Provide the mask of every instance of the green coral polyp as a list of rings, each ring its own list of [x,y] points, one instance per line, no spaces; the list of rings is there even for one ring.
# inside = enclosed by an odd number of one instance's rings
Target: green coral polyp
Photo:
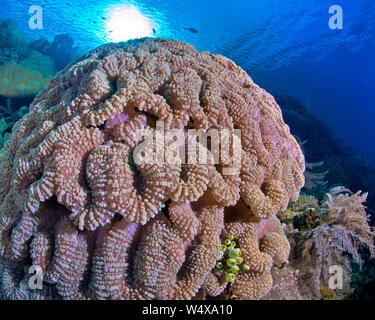
[[[231,258],[235,258],[233,259],[237,258],[237,254],[236,253],[233,249],[229,249],[228,254],[228,256]]]
[[[227,260],[226,259],[226,263],[228,267],[231,267],[236,265],[236,260],[232,258],[231,258]]]
[[[232,273],[227,273],[226,276],[226,280],[227,282],[231,282],[235,279],[235,275]]]
[[[230,248],[228,252],[228,256],[231,258],[235,258],[235,259],[239,257],[240,255],[241,257],[242,251],[240,249],[236,248],[235,249],[231,248]]]
[[[235,248],[236,244],[236,242],[234,241],[232,241],[229,246],[230,250],[231,249]]]
[[[234,273],[238,273],[236,272],[240,271],[240,269],[237,265],[233,265],[235,266],[230,267],[230,271]]]
[[[226,269],[225,277],[227,282],[232,282],[235,278],[237,273],[244,271],[249,271],[250,269],[248,264],[243,264],[244,260],[241,256],[243,251],[239,248],[236,248],[237,243],[233,239],[238,239],[238,235],[233,235],[235,236],[230,236],[225,239],[224,244],[221,245],[220,254],[216,267],[218,269]],[[223,259],[224,257],[223,263],[219,261]]]
[[[236,260],[237,265],[241,265],[243,262],[244,261],[242,257],[237,257]]]

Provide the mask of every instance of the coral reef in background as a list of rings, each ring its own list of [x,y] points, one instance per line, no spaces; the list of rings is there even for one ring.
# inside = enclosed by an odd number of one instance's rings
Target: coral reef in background
[[[75,59],[77,58],[81,51],[81,48],[74,46],[74,40],[67,34],[57,34],[51,42],[44,38],[36,40],[29,39],[18,27],[17,23],[10,19],[0,20],[0,65],[1,65],[10,61],[17,63],[31,57],[35,60],[30,64],[35,66],[35,64],[42,54],[43,60],[39,62],[40,68],[49,59],[46,66],[50,69],[50,64],[53,63],[53,69],[61,70]],[[41,73],[46,76],[42,71]],[[38,54],[40,56],[34,56]]]
[[[275,299],[287,298],[294,299],[340,299],[347,298],[353,291],[351,285],[352,265],[349,257],[361,264],[363,248],[369,249],[370,258],[374,258],[375,244],[374,246],[375,230],[369,224],[369,216],[364,205],[368,194],[359,191],[355,194],[343,187],[334,187],[327,193],[325,198],[320,204],[314,197],[301,195],[297,202],[293,202],[289,205],[287,210],[295,212],[293,222],[288,219],[289,215],[279,214],[280,219],[285,223],[284,228],[292,247],[289,266],[284,270],[273,269],[273,276],[277,285],[271,291],[266,298]],[[343,281],[343,289],[333,289],[329,287],[330,270],[331,266],[338,266],[342,269]],[[291,289],[295,285],[295,289]]]
[[[325,173],[324,179],[327,183],[309,192],[321,198],[329,191],[329,187],[342,185],[352,190],[366,190],[368,193],[367,205],[368,211],[371,215],[371,224],[375,224],[375,167],[362,157],[357,155],[349,145],[342,140],[334,138],[333,134],[329,127],[315,116],[305,107],[293,97],[282,95],[275,95],[275,99],[282,109],[285,122],[290,126],[291,133],[303,141],[307,141],[303,145],[303,150],[307,162],[316,163],[324,162],[319,168],[319,173]],[[311,170],[307,169],[307,176]]]
[[[31,41],[28,46],[31,49],[38,51],[44,55],[52,58],[55,64],[57,70],[61,70],[69,64],[75,59],[79,57],[80,48],[75,46],[74,45],[74,40],[67,34],[60,34],[55,36],[52,42],[49,42],[46,38],[41,38],[37,40]]]
[[[354,300],[373,300],[375,296],[375,286],[374,288],[375,280],[375,265],[373,264],[365,263],[361,266],[356,262],[352,260],[351,262],[352,268],[352,280],[351,287],[354,289],[354,293],[349,297]],[[365,256],[365,257],[366,261],[370,258]]]
[[[304,174],[305,178],[305,183],[304,188],[310,190],[318,188],[320,188],[328,183],[329,182],[325,180],[327,174],[328,174],[329,170],[327,170],[323,172],[315,171],[316,169],[321,167],[325,163],[322,161],[314,163],[306,163],[306,169]]]
[[[318,169],[323,166],[324,162],[320,160],[320,162],[311,163],[307,162],[305,162],[305,170],[304,174],[305,180],[304,190],[317,191],[318,187],[320,189],[324,189],[324,186],[329,182],[324,180],[329,170],[327,170],[324,172],[320,171],[316,171],[317,167]],[[300,141],[299,137],[295,135],[295,137],[299,143],[304,154],[305,154],[304,146],[308,141],[309,140]]]
[[[56,73],[56,69],[55,65],[53,61],[50,57],[44,55],[36,51],[32,51],[26,58],[18,62],[19,65],[29,69],[35,71],[39,72],[43,78],[47,78],[50,77]]]
[[[47,87],[49,81],[56,71],[62,69],[76,58],[81,49],[74,46],[74,41],[69,35],[65,34],[55,36],[52,42],[42,38],[41,39],[32,41],[20,30],[15,22],[9,19],[0,20],[0,101],[2,96],[16,98],[21,98],[20,106],[25,104],[25,98],[33,97],[43,89]]]
[[[276,214],[286,208],[290,200],[296,200],[304,183],[304,157],[299,145],[282,119],[281,110],[271,95],[257,86],[243,70],[225,57],[195,50],[191,45],[172,40],[146,38],[125,43],[104,45],[92,51],[57,75],[32,103],[29,111],[14,127],[11,136],[0,155],[0,169],[2,180],[0,188],[0,216],[1,294],[5,299],[32,298],[36,294],[25,285],[30,274],[25,271],[31,266],[41,266],[44,288],[38,292],[38,298],[84,299],[185,299],[225,295],[241,299],[261,298],[272,288],[271,266],[286,264],[290,247]],[[220,155],[220,164],[214,164],[212,153],[200,143],[183,136],[182,145],[189,144],[188,155],[196,155],[199,146],[207,156],[208,163],[184,163],[179,152],[180,145],[165,139],[166,162],[156,162],[155,153],[143,155],[149,161],[138,163],[132,156],[137,148],[150,136],[155,136],[156,120],[164,121],[164,133],[171,129],[218,129],[221,136],[225,130],[241,129],[240,153],[231,152],[230,157],[241,161],[240,169],[227,176],[222,170],[232,166],[227,156]],[[233,278],[226,268],[217,268],[218,261],[223,257],[222,244],[232,236],[236,243],[226,257]],[[226,146],[233,150],[236,139],[220,140],[220,150]]]
[[[34,97],[38,92],[47,87],[49,81],[56,71],[55,65],[52,59],[29,47],[29,41],[25,35],[21,32],[13,21],[9,20],[0,20],[0,95],[6,98],[13,97]]]
[[[13,21],[9,19],[0,20],[0,65],[6,62],[11,60],[16,61],[23,59],[28,55],[29,51],[27,44],[26,36],[18,29],[17,24]]]
[[[8,122],[10,122],[14,123],[20,119],[28,110],[28,106],[22,106],[19,108],[14,110],[12,105],[12,101],[9,97],[6,100],[5,106],[0,105],[0,117]]]
[[[24,116],[24,114],[28,112],[28,107],[24,106],[23,106],[17,110],[13,110],[11,100],[9,97],[6,101],[5,107],[0,105],[0,149],[2,148],[10,136],[11,130],[13,126],[18,120]]]
[[[0,150],[4,145],[5,143],[8,139],[10,135],[10,130],[14,124],[14,122],[7,122],[4,118],[0,118]]]
[[[366,190],[368,193],[366,204],[368,212],[370,216],[370,225],[375,225],[375,167],[362,157],[357,155],[347,143],[334,137],[329,127],[315,116],[312,113],[293,97],[280,95],[275,95],[275,99],[282,108],[284,121],[291,127],[291,133],[303,141],[301,145],[307,161],[315,163],[323,163],[317,168],[309,169],[307,162],[305,174],[306,183],[309,183],[311,173],[313,178],[318,176],[324,184],[320,184],[318,178],[318,186],[312,185],[312,189],[304,187],[304,193],[316,196],[319,200],[323,200],[325,193],[329,192],[330,187],[343,185],[352,190]],[[366,279],[358,282],[354,285],[356,290],[350,298],[357,299],[375,299],[375,282],[367,281],[367,276],[366,271],[356,268],[355,279]],[[369,259],[365,254],[366,268],[370,270],[375,269],[375,259]]]
[[[0,66],[0,95],[8,97],[17,97],[34,96],[39,92],[47,87],[49,82],[55,72],[47,73],[46,67],[50,61],[47,58],[39,60],[42,64],[40,63],[41,69],[35,69],[39,66],[30,63],[27,67],[26,64],[32,61],[39,61],[29,59],[31,58],[27,58],[18,64],[12,61],[6,63]]]

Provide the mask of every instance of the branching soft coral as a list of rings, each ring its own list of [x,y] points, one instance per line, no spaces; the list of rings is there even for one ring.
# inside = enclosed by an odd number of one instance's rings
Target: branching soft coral
[[[312,218],[309,215],[312,211],[317,219],[314,223],[310,223],[310,229],[304,224],[299,226],[302,230],[298,235],[297,243],[294,248],[295,254],[295,264],[298,270],[302,270],[303,275],[299,280],[303,279],[304,285],[309,286],[311,290],[315,291],[316,296],[321,296],[320,290],[327,287],[330,276],[329,269],[336,264],[342,268],[343,274],[344,291],[337,295],[336,298],[347,294],[346,290],[350,287],[351,266],[349,256],[361,263],[361,248],[366,247],[369,251],[372,259],[374,256],[375,247],[374,243],[375,231],[369,224],[369,216],[366,212],[364,204],[368,195],[360,191],[353,193],[349,190],[341,186],[331,189],[320,206],[314,208],[314,201],[309,201],[311,206],[289,206],[289,210],[299,210],[304,207],[305,213],[299,212],[300,216],[304,216],[306,221]],[[301,201],[310,199],[305,197]],[[315,222],[319,224],[314,226]]]
[[[369,221],[370,217],[366,213],[364,203],[367,197],[367,193],[358,192],[354,194],[349,190],[342,187],[336,187],[331,190],[322,206],[323,216],[323,224],[313,230],[313,236],[319,257],[319,265],[331,262],[326,258],[331,256],[332,248],[342,253],[347,252],[358,262],[362,261],[359,249],[367,246],[373,259],[375,247],[374,244],[375,230],[369,226]],[[327,243],[323,240],[327,238]]]
[[[319,210],[319,204],[317,199],[313,196],[309,195],[301,194],[297,200],[298,201],[290,202],[286,210],[282,211],[277,214],[280,220],[285,223],[291,223],[296,216],[299,221],[300,225],[308,223],[307,230],[312,228],[308,226],[312,224],[306,221],[308,216],[314,216],[316,211]],[[315,221],[315,217],[310,217],[313,218]]]

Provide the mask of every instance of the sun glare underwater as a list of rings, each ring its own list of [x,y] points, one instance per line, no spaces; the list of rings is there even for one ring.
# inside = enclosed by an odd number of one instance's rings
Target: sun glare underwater
[[[0,300],[79,299],[320,300],[372,300],[375,296],[375,95],[375,2],[371,0],[330,2],[325,0],[199,1],[146,0],[142,1],[96,0],[35,1],[3,0],[0,15],[0,242]]]

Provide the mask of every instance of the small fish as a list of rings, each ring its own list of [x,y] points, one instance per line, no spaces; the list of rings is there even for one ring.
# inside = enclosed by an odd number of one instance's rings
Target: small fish
[[[189,27],[185,27],[185,30],[187,30],[191,32],[192,33],[198,33],[198,30],[194,29],[196,28]]]
[[[156,32],[155,28],[152,28],[153,33],[156,34]]]

